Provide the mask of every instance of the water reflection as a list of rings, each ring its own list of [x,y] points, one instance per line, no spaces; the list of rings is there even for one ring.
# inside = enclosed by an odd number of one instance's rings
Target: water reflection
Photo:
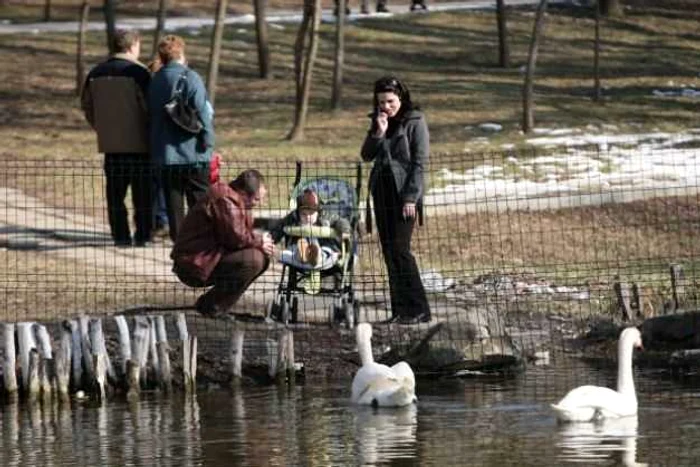
[[[597,422],[561,424],[559,433],[561,438],[557,444],[561,449],[561,459],[567,461],[587,464],[607,462],[611,459],[616,461],[616,465],[621,465],[627,467],[637,467],[646,466],[647,464],[637,462],[637,439],[638,419],[636,416],[616,419],[605,419]]]
[[[71,401],[13,402],[0,407],[0,465],[11,467],[29,466],[80,465],[201,465],[201,443],[199,425],[199,407],[195,397],[187,397],[182,399],[141,400],[129,403],[116,401],[100,404],[88,401],[82,402]]]
[[[357,407],[354,418],[355,434],[360,465],[374,465],[398,458],[414,458],[416,454],[417,410],[415,405],[395,409],[375,409],[368,407]]]

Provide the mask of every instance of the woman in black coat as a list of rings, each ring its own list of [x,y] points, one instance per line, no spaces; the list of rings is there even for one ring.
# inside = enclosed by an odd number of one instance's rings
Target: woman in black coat
[[[376,80],[374,88],[374,111],[372,115],[372,123],[361,149],[361,155],[364,161],[375,160],[370,177],[370,189],[373,199],[376,222],[383,254],[389,275],[392,316],[389,321],[404,324],[411,324],[430,321],[431,315],[430,310],[415,258],[411,252],[411,240],[417,214],[424,192],[424,170],[428,163],[429,151],[429,132],[423,113],[413,104],[407,87],[398,79],[390,76]]]

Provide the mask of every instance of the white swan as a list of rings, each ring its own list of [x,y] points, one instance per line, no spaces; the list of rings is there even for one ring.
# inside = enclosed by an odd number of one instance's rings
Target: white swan
[[[618,368],[617,391],[608,388],[588,385],[575,388],[556,404],[551,405],[559,420],[565,422],[585,422],[605,418],[617,418],[637,415],[637,401],[633,378],[632,362],[633,350],[636,347],[642,348],[641,334],[637,328],[630,327],[623,330],[620,336],[618,344]]]
[[[356,339],[362,366],[355,375],[352,385],[352,402],[357,404],[384,407],[399,407],[408,405],[417,401],[415,394],[415,379],[413,371],[406,362],[400,362],[390,367],[374,362],[371,345],[372,329],[370,323],[359,323],[356,328]]]

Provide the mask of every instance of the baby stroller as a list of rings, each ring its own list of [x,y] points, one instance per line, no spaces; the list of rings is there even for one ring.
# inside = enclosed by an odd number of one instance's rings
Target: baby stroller
[[[358,203],[360,196],[362,172],[360,163],[357,167],[355,188],[346,180],[335,178],[317,178],[301,179],[302,169],[301,162],[297,162],[294,186],[290,195],[289,207],[293,210],[297,208],[297,199],[304,190],[311,189],[318,195],[324,219],[331,221],[340,217],[346,220],[350,225],[350,232],[341,234],[332,228],[324,226],[289,226],[284,228],[283,243],[288,247],[302,237],[313,237],[319,239],[335,239],[340,245],[340,252],[332,263],[321,265],[319,270],[311,271],[289,262],[282,256],[283,269],[274,299],[268,306],[268,318],[284,323],[296,323],[298,319],[300,296],[309,293],[303,285],[312,273],[320,274],[320,285],[313,294],[332,298],[332,304],[327,307],[327,319],[332,326],[342,322],[351,329],[358,320],[360,304],[356,298],[353,282],[354,268],[357,262],[358,248],[359,216]]]

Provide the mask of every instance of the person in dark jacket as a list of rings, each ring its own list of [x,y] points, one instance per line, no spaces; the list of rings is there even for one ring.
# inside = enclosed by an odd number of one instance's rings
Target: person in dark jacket
[[[268,268],[270,255],[274,254],[274,244],[270,234],[260,234],[254,231],[251,209],[264,201],[266,190],[262,174],[256,170],[250,169],[239,174],[237,178],[228,184],[221,182],[215,183],[187,214],[182,224],[171,254],[174,264],[173,271],[184,284],[193,287],[214,286],[197,300],[195,309],[203,315],[213,317],[232,315],[232,308],[252,282]]]
[[[136,246],[144,246],[150,241],[153,220],[152,209],[152,176],[153,172],[148,145],[148,123],[147,102],[150,80],[149,70],[138,59],[140,52],[140,38],[136,31],[118,30],[114,35],[112,47],[115,52],[109,59],[93,68],[89,73],[82,89],[81,106],[86,118],[97,133],[98,150],[105,154],[106,191],[108,216],[112,239],[117,246],[132,246],[132,239]],[[133,240],[129,227],[127,209],[124,201],[129,187],[131,187],[136,231]]]
[[[423,113],[412,103],[409,91],[401,81],[389,75],[376,81],[374,87],[374,109],[370,128],[362,146],[361,155],[364,161],[374,161],[369,183],[373,200],[376,223],[383,254],[389,277],[392,316],[389,321],[408,325],[431,320],[431,313],[416,261],[411,251],[411,240],[417,215],[425,189],[424,173],[429,157],[429,132]]]
[[[209,102],[205,86],[200,76],[187,66],[184,40],[178,36],[166,35],[158,45],[158,53],[162,66],[153,76],[149,96],[149,107],[151,118],[150,137],[152,160],[160,171],[168,217],[169,233],[172,240],[176,242],[177,234],[185,214],[185,199],[189,209],[205,194],[209,186],[209,166],[214,146],[213,108]],[[172,97],[176,89],[180,91],[183,98],[189,106],[197,111],[202,128],[197,134],[190,133],[176,125],[164,110],[164,106]]]

